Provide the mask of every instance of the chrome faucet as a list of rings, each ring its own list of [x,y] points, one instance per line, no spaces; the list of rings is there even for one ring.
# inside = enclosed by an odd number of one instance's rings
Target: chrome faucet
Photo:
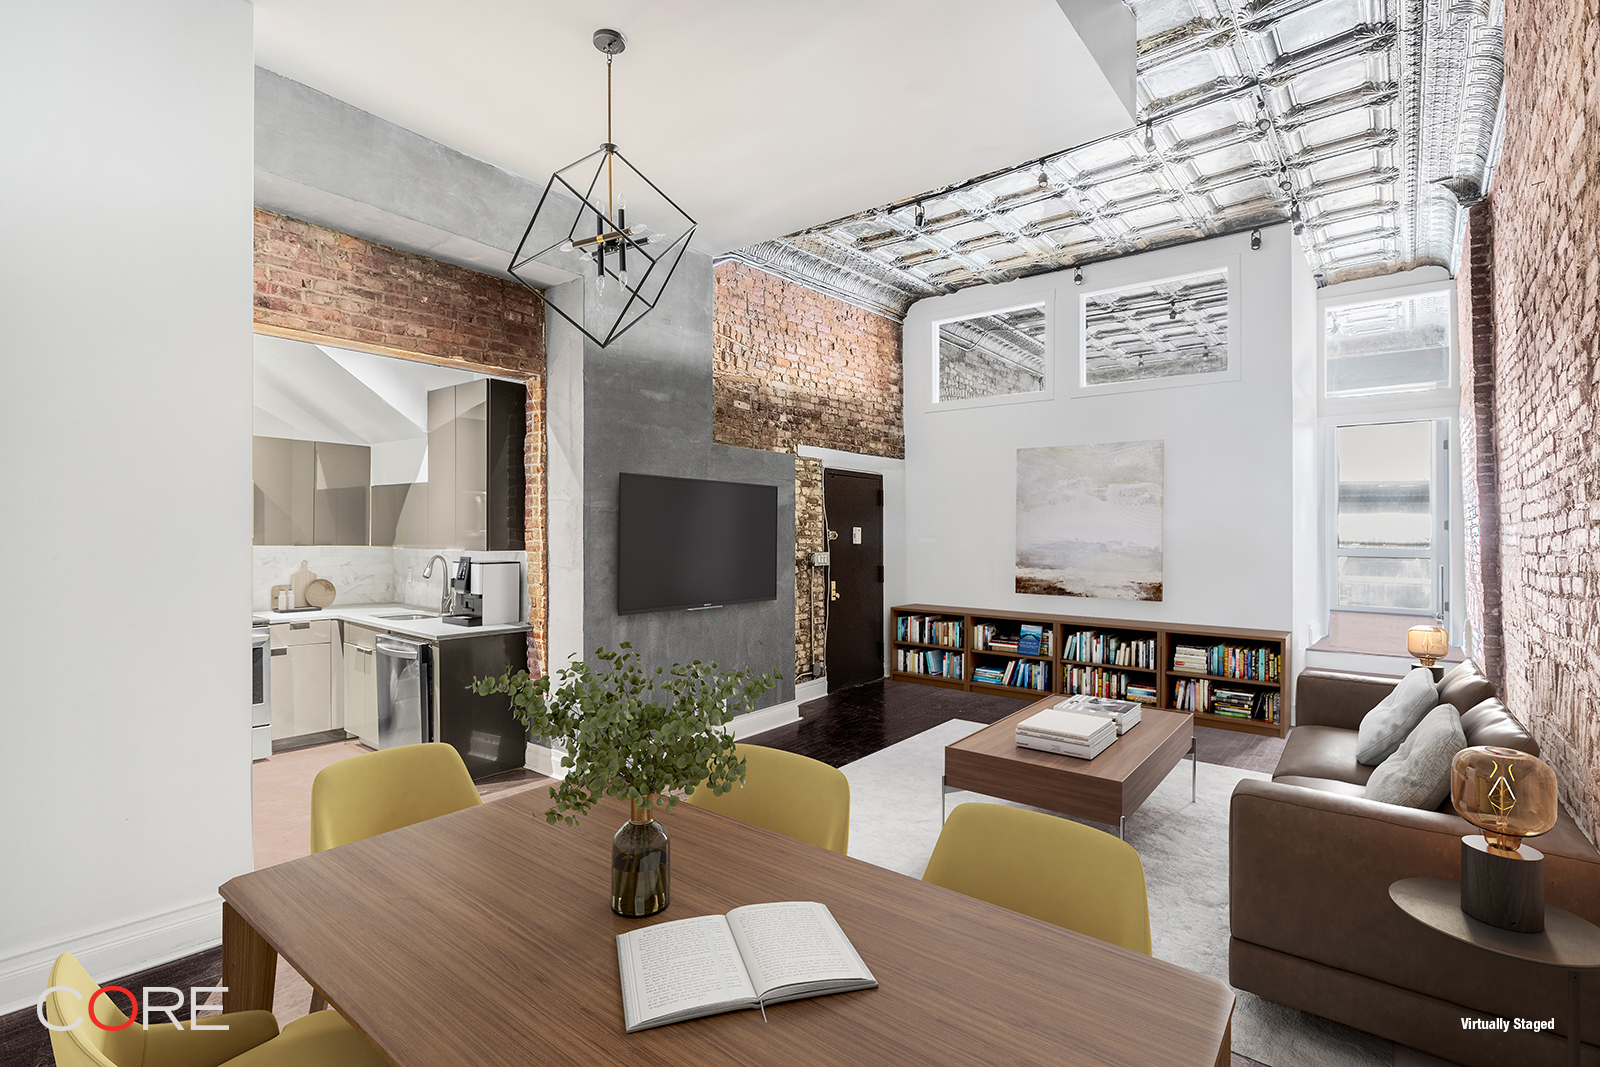
[[[430,579],[435,561],[445,564],[445,568],[441,575],[443,579],[439,614],[441,618],[446,615],[451,613],[451,596],[449,566],[449,561],[441,555],[434,554],[428,562],[423,573],[424,580]]]

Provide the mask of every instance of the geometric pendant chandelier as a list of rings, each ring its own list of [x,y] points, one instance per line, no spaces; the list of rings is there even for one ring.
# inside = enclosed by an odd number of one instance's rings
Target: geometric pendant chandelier
[[[601,321],[594,332],[552,303],[545,304],[603,349],[652,311],[659,301],[698,224],[620,153],[612,138],[611,71],[613,57],[624,50],[626,42],[621,32],[602,28],[593,35],[594,46],[607,57],[607,140],[594,152],[553,173],[507,269],[513,277],[530,288],[542,288],[520,272],[535,261],[571,271],[575,252],[582,255],[585,289],[595,288]],[[542,220],[547,228],[536,240],[534,230]],[[652,229],[650,223],[661,226],[667,233]]]

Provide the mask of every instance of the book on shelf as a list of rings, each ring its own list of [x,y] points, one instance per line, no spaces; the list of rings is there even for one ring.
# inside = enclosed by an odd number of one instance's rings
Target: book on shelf
[[[972,681],[988,684],[1047,691],[1050,687],[1049,664],[1035,661],[1009,660],[1002,666],[979,666],[974,669]]]
[[[1174,646],[1173,669],[1246,681],[1256,681],[1275,684],[1281,681],[1282,655],[1268,647],[1221,644],[1210,645],[1180,644]]]
[[[933,616],[899,615],[896,622],[896,641],[923,644],[934,644],[958,648],[962,646],[962,620]]]
[[[627,1033],[724,1012],[756,1008],[797,999],[871,988],[879,985],[824,904],[812,902],[786,902],[740,906],[723,915],[710,915],[661,923],[616,935],[625,1023]]]
[[[1083,694],[1075,694],[1056,704],[1055,709],[1108,718],[1116,723],[1118,736],[1124,734],[1140,721],[1142,708],[1139,702],[1132,700],[1117,700]]]
[[[1091,759],[1106,749],[1118,736],[1117,722],[1112,718],[1056,708],[1038,712],[1019,723],[1016,729],[1016,744],[1022,747]]]
[[[1063,658],[1081,662],[1155,670],[1156,644],[1155,639],[1140,639],[1132,640],[1112,634],[1095,631],[1080,631],[1066,636],[1064,643]]]
[[[1208,680],[1178,680],[1173,683],[1173,709],[1215,714],[1227,718],[1250,719],[1277,725],[1281,722],[1281,694],[1276,691],[1264,691],[1232,689]]]
[[[1049,655],[1051,650],[1051,631],[1041,625],[1019,624],[1020,632],[1014,637],[999,626],[991,623],[975,623],[973,628],[974,646],[977,650],[1015,653],[1025,655]],[[1030,645],[1032,652],[1025,646],[1030,630],[1037,632],[1037,645]]]
[[[900,648],[895,650],[895,668],[901,672],[936,676],[954,680],[964,680],[964,655],[959,652]]]
[[[1117,670],[1098,667],[1065,667],[1065,692],[1117,699],[1138,700],[1152,705],[1156,704],[1156,690],[1153,683]]]
[[[1043,626],[1035,624],[1022,624],[1017,651],[1023,655],[1035,656],[1040,654],[1043,637]]]

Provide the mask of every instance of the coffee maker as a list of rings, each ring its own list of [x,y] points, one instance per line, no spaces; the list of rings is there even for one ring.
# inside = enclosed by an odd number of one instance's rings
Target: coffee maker
[[[444,617],[443,622],[462,626],[505,625],[518,623],[521,619],[521,563],[516,560],[493,560],[476,562],[463,554],[451,582],[452,613]]]
[[[450,582],[451,592],[451,613],[442,618],[443,623],[465,626],[479,626],[483,625],[482,595],[471,591],[472,563],[469,556],[463,554],[458,561],[458,565]]]

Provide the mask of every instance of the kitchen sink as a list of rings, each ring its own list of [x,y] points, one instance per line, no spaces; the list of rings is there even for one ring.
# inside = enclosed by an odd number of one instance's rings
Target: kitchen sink
[[[431,613],[400,613],[396,614],[375,615],[375,618],[384,620],[397,621],[430,619],[436,620],[440,617],[435,614]]]

